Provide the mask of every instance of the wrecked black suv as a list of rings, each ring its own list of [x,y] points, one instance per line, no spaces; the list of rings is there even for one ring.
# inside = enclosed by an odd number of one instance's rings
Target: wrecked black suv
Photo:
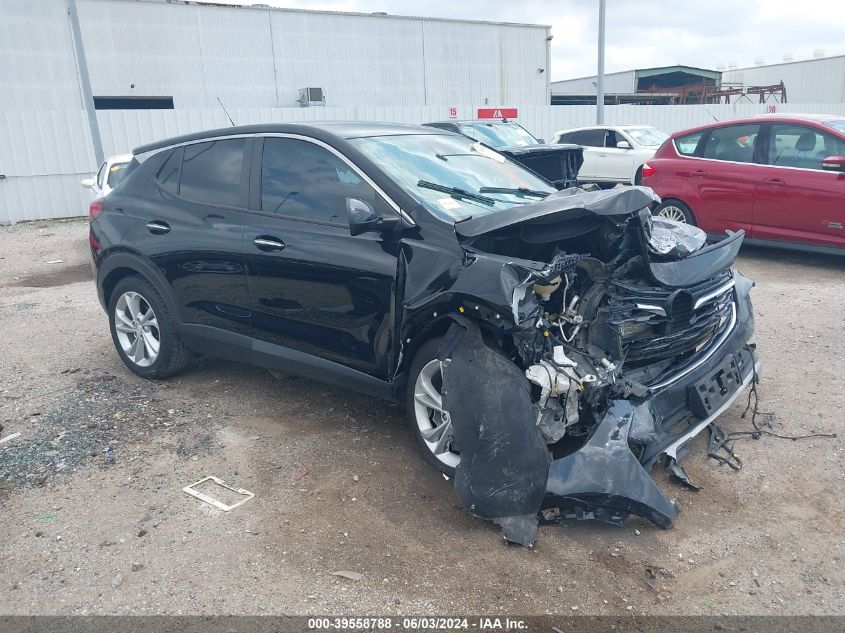
[[[678,512],[647,474],[658,462],[684,477],[678,461],[688,441],[708,426],[756,376],[749,280],[730,268],[744,237],[740,231],[708,246],[700,229],[651,216],[655,195],[642,186],[590,192],[579,189],[559,190],[473,139],[432,128],[372,123],[240,126],[137,147],[128,177],[106,198],[93,201],[90,211],[90,241],[100,301],[107,312],[117,353],[133,372],[147,378],[165,378],[184,368],[195,351],[324,380],[348,388],[406,402],[411,427],[426,461],[453,479],[458,496],[468,511],[501,524],[506,539],[530,545],[539,523],[584,516],[618,523],[634,512],[666,527]]]

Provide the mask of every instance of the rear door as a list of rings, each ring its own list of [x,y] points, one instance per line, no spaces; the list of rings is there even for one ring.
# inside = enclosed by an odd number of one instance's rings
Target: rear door
[[[754,201],[758,183],[764,178],[766,167],[761,164],[760,154],[762,146],[758,147],[761,126],[757,124],[742,124],[716,127],[699,143],[696,152],[697,159],[689,160],[687,177],[691,194],[689,203],[701,229],[711,233],[720,233],[726,230],[744,230],[751,236]]]
[[[346,211],[347,197],[358,198],[384,214],[395,213],[355,167],[326,145],[305,137],[285,135],[258,139],[253,160],[252,205],[255,210],[246,232],[246,261],[255,337],[268,344],[265,353],[274,354],[273,344],[333,361],[381,378],[387,377],[393,343],[399,235],[388,237],[373,233],[350,236]]]
[[[173,149],[151,183],[152,195],[134,210],[140,220],[135,229],[135,247],[163,272],[175,297],[181,322],[195,327],[193,333],[221,339],[220,329],[244,335],[250,335],[249,302],[243,260],[244,217],[248,200],[246,152],[252,141],[245,138],[230,138],[196,143]]]
[[[754,238],[844,248],[845,242],[845,174],[823,170],[821,164],[826,156],[845,155],[845,141],[811,126],[797,124],[775,123],[768,127],[765,175],[758,184],[754,210]]]

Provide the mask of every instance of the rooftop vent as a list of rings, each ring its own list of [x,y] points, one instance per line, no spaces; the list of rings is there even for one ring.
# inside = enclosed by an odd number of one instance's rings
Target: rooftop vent
[[[765,64],[765,60],[764,60],[761,58],[756,58],[754,61],[754,65],[758,67],[766,65]]]
[[[792,53],[784,53],[782,61],[785,63],[793,62],[794,61],[794,57]]]
[[[816,59],[824,58],[826,54],[825,49],[823,48],[818,48],[813,51],[813,57]]]

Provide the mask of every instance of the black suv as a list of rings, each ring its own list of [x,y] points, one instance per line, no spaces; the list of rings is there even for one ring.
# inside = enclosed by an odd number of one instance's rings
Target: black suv
[[[425,123],[424,125],[458,133],[478,141],[504,154],[550,182],[558,189],[563,189],[577,185],[577,174],[583,162],[583,147],[576,144],[545,144],[542,139],[537,139],[519,124],[506,119],[496,120],[453,120]]]
[[[195,351],[293,373],[407,403],[411,427],[426,461],[454,479],[462,503],[474,513],[507,525],[507,538],[528,543],[537,521],[571,516],[573,504],[588,516],[619,522],[631,511],[667,526],[677,511],[646,473],[659,460],[679,472],[680,449],[730,404],[755,375],[755,355],[747,342],[753,330],[749,280],[731,269],[743,232],[708,246],[700,229],[651,216],[652,190],[636,186],[610,191],[556,190],[543,180],[473,139],[429,127],[368,123],[238,126],[137,147],[125,181],[90,207],[90,243],[100,301],[107,313],[116,350],[129,369],[144,378],[164,378],[184,369]],[[528,516],[527,532],[516,524]]]

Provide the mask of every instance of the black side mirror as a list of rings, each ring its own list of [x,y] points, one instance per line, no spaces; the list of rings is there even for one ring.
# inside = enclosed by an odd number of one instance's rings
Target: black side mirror
[[[535,139],[537,140],[539,144],[545,144],[546,142],[544,138],[539,138]]]
[[[394,216],[386,217],[380,216],[370,204],[360,199],[349,197],[346,201],[348,221],[349,225],[350,235],[355,236],[368,232],[380,232],[382,233],[392,231],[400,222],[399,218]]]

